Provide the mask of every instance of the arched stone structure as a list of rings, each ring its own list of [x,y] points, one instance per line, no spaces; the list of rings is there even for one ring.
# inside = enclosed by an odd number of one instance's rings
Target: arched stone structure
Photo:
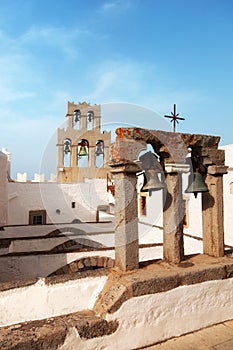
[[[114,260],[108,257],[94,256],[88,256],[72,262],[60,268],[54,272],[49,275],[48,277],[56,275],[67,274],[78,272],[80,272],[92,269],[101,268],[109,268],[114,267],[115,263]]]
[[[111,132],[101,132],[101,110],[100,105],[91,105],[85,102],[76,104],[72,102],[67,102],[66,124],[66,128],[60,129],[60,127],[57,131],[57,178],[58,182],[69,183],[83,182],[87,178],[105,178],[109,169],[108,167],[109,155],[109,147],[111,140]],[[78,145],[81,140],[86,140],[88,143],[88,153],[87,160],[84,167],[80,167],[78,152]],[[103,166],[97,166],[96,159],[100,156],[96,152],[96,143],[101,140],[104,146],[103,149]],[[69,155],[70,164],[66,165],[64,161],[65,156]],[[64,149],[64,141],[69,138],[70,142]]]
[[[184,257],[183,239],[183,218],[185,213],[182,195],[182,183],[181,176],[183,172],[187,172],[186,156],[190,148],[192,153],[191,160],[194,167],[198,161],[199,171],[206,177],[206,181],[209,191],[202,194],[203,241],[203,253],[213,256],[220,257],[224,255],[222,176],[226,171],[224,150],[218,150],[218,144],[221,137],[205,135],[176,133],[156,130],[149,130],[137,128],[118,128],[116,131],[117,139],[110,149],[110,164],[115,183],[115,209],[116,265],[123,270],[131,270],[137,268],[139,264],[138,253],[138,236],[136,174],[141,169],[137,161],[140,151],[146,148],[146,144],[151,144],[155,152],[160,158],[160,162],[165,175],[166,185],[166,191],[164,191],[164,207],[163,212],[164,232],[163,236],[164,258],[168,262],[178,264]]]

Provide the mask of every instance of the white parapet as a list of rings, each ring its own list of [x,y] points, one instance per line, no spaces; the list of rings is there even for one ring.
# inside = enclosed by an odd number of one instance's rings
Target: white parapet
[[[19,173],[18,171],[17,176],[17,180],[15,181],[20,182],[27,182],[27,173],[26,172],[24,173]]]

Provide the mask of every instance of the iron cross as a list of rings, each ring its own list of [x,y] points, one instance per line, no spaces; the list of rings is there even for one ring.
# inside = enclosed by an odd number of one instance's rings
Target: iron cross
[[[179,114],[179,112],[177,115],[176,110],[176,104],[174,104],[174,110],[175,111],[171,112],[171,116],[165,115],[164,117],[173,119],[170,121],[173,122],[173,131],[176,132],[176,123],[179,123],[178,120],[185,120],[185,118],[179,117],[178,118]]]

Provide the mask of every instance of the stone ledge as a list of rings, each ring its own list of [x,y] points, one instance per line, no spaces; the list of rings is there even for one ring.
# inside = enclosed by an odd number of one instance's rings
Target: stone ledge
[[[98,277],[105,276],[109,274],[109,268],[98,268],[100,269],[92,270],[86,270],[88,271],[70,273],[59,275],[53,275],[45,278],[45,284],[50,285],[54,284],[63,283],[72,280],[81,279],[91,277]]]
[[[0,329],[0,350],[16,350],[20,349],[27,350],[38,350],[47,349],[51,350],[56,349],[63,344],[70,328],[76,328],[81,338],[88,339],[104,336],[114,333],[118,327],[118,321],[112,321],[108,322],[95,315],[92,311],[87,310],[85,311],[63,316],[56,317],[44,320],[27,322],[8,327],[4,327]]]
[[[34,284],[40,279],[36,278],[33,278],[35,279],[27,280],[18,280],[10,282],[0,282],[0,292],[1,292],[12,289],[21,288],[30,286]]]
[[[115,313],[125,301],[133,297],[163,292],[185,285],[190,285],[204,282],[212,280],[221,280],[233,277],[233,257],[214,258],[206,255],[198,255],[189,258],[177,265],[171,265],[163,261],[161,261],[154,263],[142,263],[140,269],[128,272],[123,272],[115,268],[111,272],[106,283],[95,304],[94,309],[97,313],[103,316],[109,313]]]

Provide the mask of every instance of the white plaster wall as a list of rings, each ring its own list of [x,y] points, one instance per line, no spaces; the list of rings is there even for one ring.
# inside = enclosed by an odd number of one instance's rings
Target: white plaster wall
[[[99,250],[83,252],[74,252],[55,254],[22,255],[20,256],[10,256],[0,255],[0,281],[3,282],[24,279],[31,279],[37,277],[46,277],[58,269],[76,260],[83,258],[94,256],[98,256],[109,257],[113,259],[115,258],[115,252],[112,248],[111,250]],[[163,258],[163,246],[154,246],[156,247],[139,248],[139,261],[145,261]],[[184,237],[185,254],[189,254],[200,253],[202,246],[202,242],[193,239],[188,237]],[[114,239],[113,234],[109,239]]]
[[[108,250],[104,251],[77,252],[57,254],[52,254],[17,256],[0,256],[0,282],[5,282],[23,279],[21,280],[32,279],[38,277],[46,277],[60,268],[76,260],[87,257],[94,256],[101,256],[106,257],[115,258],[115,254],[114,250]]]
[[[230,185],[233,181],[233,169],[228,169],[228,174],[224,175],[224,184],[223,188],[224,192],[224,222],[225,240],[225,244],[227,244],[233,246],[233,229],[232,231],[233,225],[233,194],[230,193]]]
[[[119,326],[116,332],[108,336],[86,340],[82,340],[75,329],[72,329],[68,335],[64,344],[58,350],[71,350],[75,349],[96,350],[129,350],[151,345],[158,342],[190,332],[221,322],[232,319],[233,309],[233,278],[228,280],[210,281],[198,284],[186,286],[181,286],[177,288],[166,292],[132,298],[124,303],[118,311],[113,314],[107,314],[107,321],[118,320]]]
[[[104,205],[108,204],[108,194],[106,190],[106,179],[95,179],[85,183],[71,184],[47,183],[36,183],[30,182],[22,183],[12,182],[8,183],[8,201],[9,205],[8,214],[8,225],[25,225],[29,223],[29,210],[41,210],[45,209],[47,212],[47,223],[56,223],[71,222],[75,219],[79,219],[82,221],[96,221],[96,209],[98,205]],[[75,208],[70,207],[72,202],[75,202]]]
[[[163,226],[163,205],[162,194],[162,190],[157,190],[159,191],[155,191],[151,192],[151,195],[147,195],[147,215],[139,215],[139,221],[143,223],[148,223],[152,225],[161,226],[159,227]],[[143,228],[141,228],[141,232],[143,232]]]
[[[203,237],[202,224],[202,195],[203,194],[199,193],[196,199],[193,194],[189,195],[185,195],[186,201],[187,213],[188,213],[187,217],[188,225],[189,226],[184,228],[184,232],[191,235],[198,237]]]
[[[225,150],[225,164],[229,167],[228,170],[228,174],[223,175],[223,181],[224,203],[224,222],[225,240],[225,244],[233,246],[233,234],[232,230],[233,224],[233,194],[230,193],[230,185],[232,181],[233,183],[233,144],[232,144],[224,146],[220,147],[220,148]]]
[[[7,176],[7,170],[8,164],[7,157],[4,153],[0,152],[0,227],[6,225],[7,221],[7,204],[8,206],[7,199],[7,181],[8,183]]]
[[[93,308],[95,302],[107,279],[107,276],[102,276],[100,277],[92,277],[69,281],[57,284],[50,285],[46,285],[43,279],[40,279],[36,284],[26,287],[7,290],[0,293],[0,326],[7,326],[23,322],[42,319],[71,313]]]

